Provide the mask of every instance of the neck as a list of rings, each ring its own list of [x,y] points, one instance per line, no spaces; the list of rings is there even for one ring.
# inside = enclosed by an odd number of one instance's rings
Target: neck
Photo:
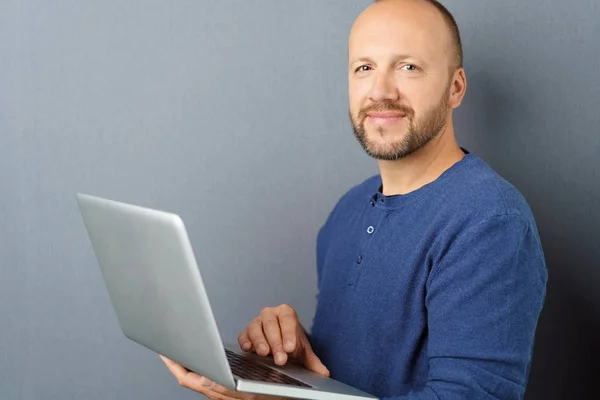
[[[406,194],[418,189],[425,185],[434,181],[448,169],[463,158],[465,154],[456,142],[451,116],[442,132],[425,146],[408,156],[394,161],[379,161],[379,168],[383,185],[382,193],[386,196]]]

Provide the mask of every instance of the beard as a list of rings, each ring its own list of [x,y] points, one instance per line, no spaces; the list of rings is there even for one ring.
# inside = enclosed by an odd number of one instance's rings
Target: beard
[[[408,156],[425,146],[440,134],[447,122],[448,100],[450,89],[450,84],[441,99],[438,103],[424,113],[422,117],[416,119],[414,110],[407,106],[387,101],[375,103],[360,110],[356,121],[349,115],[355,136],[367,154],[378,160],[394,161]],[[382,144],[370,138],[365,127],[365,121],[369,112],[387,112],[399,112],[405,115],[408,121],[408,128],[406,133],[402,138]],[[382,135],[388,127],[376,127],[377,134]]]

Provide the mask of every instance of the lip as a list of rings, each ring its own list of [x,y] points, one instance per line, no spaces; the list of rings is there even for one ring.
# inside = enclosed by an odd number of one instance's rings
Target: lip
[[[398,112],[369,112],[367,115],[372,118],[400,118],[405,117],[405,114]]]
[[[391,125],[396,124],[403,120],[407,116],[401,113],[395,112],[372,112],[367,114],[368,118],[373,124],[380,125]]]

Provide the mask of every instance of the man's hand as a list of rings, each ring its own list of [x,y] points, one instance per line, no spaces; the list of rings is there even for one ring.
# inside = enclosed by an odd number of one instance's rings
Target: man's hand
[[[289,360],[303,365],[308,369],[328,377],[330,373],[313,351],[305,331],[299,321],[296,311],[290,305],[284,304],[277,307],[265,307],[258,316],[248,324],[247,328],[239,334],[238,341],[243,351],[254,351],[261,356],[272,354],[274,361],[277,365],[283,365]]]
[[[256,395],[234,391],[228,389],[205,377],[188,370],[181,365],[163,356],[160,356],[167,367],[177,380],[180,385],[184,387],[200,393],[212,400],[284,400],[279,398],[263,395]]]
[[[265,356],[273,354],[276,365],[283,365],[289,360],[302,364],[308,369],[325,376],[331,375],[328,370],[312,350],[305,331],[299,322],[296,311],[288,305],[281,305],[274,308],[265,308],[261,311],[260,315],[250,322],[245,330],[240,333],[238,340],[241,347],[244,351],[255,351],[258,355]],[[276,400],[279,398],[263,395],[256,395],[234,391],[228,389],[203,376],[188,370],[181,365],[161,355],[160,357],[177,380],[180,385],[200,393],[212,400]]]

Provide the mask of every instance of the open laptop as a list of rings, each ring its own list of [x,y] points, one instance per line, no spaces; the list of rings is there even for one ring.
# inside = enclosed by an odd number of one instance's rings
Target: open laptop
[[[126,337],[230,389],[250,393],[317,400],[340,399],[372,399],[376,397],[337,381],[323,377],[297,365],[276,366],[270,357],[261,357],[253,353],[245,353],[236,345],[226,347],[222,342],[197,263],[183,222],[178,215],[77,193],[78,204],[120,326]]]

